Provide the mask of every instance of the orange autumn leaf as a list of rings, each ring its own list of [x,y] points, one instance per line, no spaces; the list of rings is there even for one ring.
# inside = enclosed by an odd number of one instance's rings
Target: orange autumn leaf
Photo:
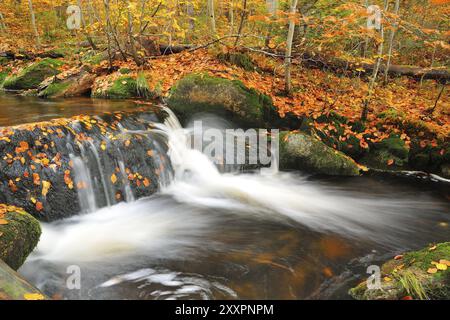
[[[394,160],[392,159],[388,159],[387,161],[387,165],[390,166],[394,164]]]
[[[116,183],[117,179],[116,175],[114,174],[112,174],[110,180],[111,178],[111,181],[114,185]]]
[[[32,174],[33,178],[33,183],[36,185],[40,185],[40,177],[38,173],[34,173]]]
[[[37,211],[42,211],[43,209],[43,204],[39,201],[37,201],[35,207]]]
[[[8,221],[4,219],[0,219],[0,225],[5,225],[9,223]]]

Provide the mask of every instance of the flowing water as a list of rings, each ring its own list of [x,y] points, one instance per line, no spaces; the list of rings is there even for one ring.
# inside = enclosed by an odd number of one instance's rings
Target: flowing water
[[[405,250],[421,248],[429,243],[449,240],[450,205],[448,184],[417,181],[409,178],[368,177],[336,178],[318,177],[299,172],[278,172],[276,166],[250,172],[233,171],[224,173],[200,152],[189,147],[189,130],[180,127],[177,119],[171,114],[163,124],[155,124],[151,133],[138,132],[149,139],[155,134],[163,136],[169,147],[168,153],[174,172],[163,172],[160,191],[153,196],[136,200],[128,190],[125,202],[98,209],[94,193],[87,188],[79,196],[85,212],[65,220],[42,224],[43,233],[37,248],[20,270],[23,275],[51,297],[73,299],[212,299],[216,298],[231,299],[308,299],[349,298],[347,290],[365,276],[367,266],[380,263]],[[80,181],[92,180],[81,158],[74,158],[75,171]],[[80,275],[80,287],[73,288],[75,276]]]

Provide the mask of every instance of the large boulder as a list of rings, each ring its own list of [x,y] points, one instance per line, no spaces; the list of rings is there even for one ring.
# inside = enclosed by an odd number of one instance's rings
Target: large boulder
[[[40,225],[38,221],[22,209],[14,206],[9,206],[4,204],[0,204],[0,259],[2,260],[12,268],[16,270],[22,265],[27,257],[32,251],[38,243],[40,237],[41,231]]]
[[[170,164],[167,160],[162,142],[146,133],[128,133],[127,129],[142,132],[149,130],[151,123],[160,120],[156,113],[160,110],[155,108],[154,112],[118,112],[95,117],[79,116],[17,126],[0,128],[0,203],[6,203],[21,207],[39,220],[50,221],[68,217],[86,210],[91,210],[128,199],[152,195],[159,187],[159,175],[170,169]]]
[[[167,104],[177,115],[184,124],[193,115],[197,113],[209,113],[221,116],[241,126],[257,128],[273,127],[279,119],[278,114],[273,105],[271,98],[252,89],[247,88],[241,81],[233,81],[204,74],[190,74],[181,79],[171,89]]]
[[[317,139],[311,136],[301,132],[293,133],[283,131],[280,135],[280,169],[287,169],[304,170],[316,173],[330,175],[336,175],[355,176],[359,175],[359,168],[355,161],[341,152],[329,147]]]
[[[43,300],[48,298],[37,289],[29,283],[0,259],[0,300]]]
[[[398,256],[384,264],[381,269],[381,282],[379,288],[368,288],[366,280],[348,291],[352,297],[359,300],[374,300],[427,299],[450,299],[450,242],[445,242],[419,251],[409,252]]]
[[[80,96],[89,96],[96,76],[95,74],[89,72],[88,68],[82,68],[81,70],[74,68],[62,74],[60,74],[54,77],[47,78],[44,82],[39,85],[38,97],[51,98],[71,97]]]
[[[60,73],[59,68],[64,64],[61,61],[49,58],[47,58],[40,61],[35,62],[23,69],[21,71],[6,78],[3,84],[3,88],[9,90],[23,90],[36,89],[42,81],[51,76],[58,75],[56,74]]]

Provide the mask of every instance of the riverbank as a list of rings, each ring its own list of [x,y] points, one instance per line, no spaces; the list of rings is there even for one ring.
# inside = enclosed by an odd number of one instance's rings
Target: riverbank
[[[241,54],[246,59],[238,59],[234,56],[217,54],[214,50],[201,49],[192,52],[186,51],[149,60],[143,67],[137,67],[132,61],[115,60],[112,71],[108,67],[107,56],[103,53],[82,48],[58,58],[39,58],[35,61],[19,60],[4,60],[1,69],[3,89],[22,90],[22,94],[39,96],[45,98],[88,96],[97,98],[146,100],[147,99],[169,99],[177,94],[176,90],[179,80],[193,74],[204,74],[223,81],[227,87],[226,80],[233,81],[240,80],[243,87],[256,92],[267,99],[266,105],[273,109],[275,117],[264,123],[259,122],[250,124],[305,132],[367,167],[386,170],[419,170],[450,178],[449,118],[447,93],[439,102],[439,106],[431,116],[423,110],[434,102],[436,92],[432,81],[417,82],[408,78],[398,78],[387,85],[377,87],[372,100],[370,113],[366,122],[359,121],[360,106],[364,98],[367,84],[365,78],[347,78],[315,69],[297,68],[294,82],[296,89],[290,96],[283,95],[281,79],[266,72],[272,60],[255,55]],[[193,108],[190,112],[205,112],[226,108],[227,101],[218,101]],[[205,82],[194,99],[186,102],[191,104],[199,102],[202,96],[209,100],[214,98],[209,85]],[[233,119],[239,121],[245,117],[238,113]],[[35,79],[24,84],[22,79]],[[235,96],[230,103],[241,97]]]

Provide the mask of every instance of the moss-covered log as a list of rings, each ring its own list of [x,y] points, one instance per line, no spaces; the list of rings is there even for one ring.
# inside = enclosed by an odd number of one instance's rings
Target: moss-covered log
[[[24,279],[16,272],[9,267],[0,259],[0,300],[44,300],[48,298],[36,288]]]
[[[40,224],[37,220],[27,213],[21,208],[4,204],[0,204],[0,258],[12,268],[16,270],[22,265],[27,257],[38,243],[41,232]]]
[[[127,74],[123,75],[120,71],[104,77],[100,77],[95,80],[91,95],[94,98],[119,99],[145,98],[149,98],[153,96],[153,94],[150,90],[144,75],[143,74],[135,75]]]
[[[82,96],[89,96],[96,76],[95,74],[90,73],[88,69],[82,68],[81,70],[75,69],[69,74],[67,74],[60,78],[59,76],[49,78],[39,85],[38,97],[51,98],[69,97]]]
[[[400,255],[384,264],[381,269],[382,275],[381,284],[380,288],[373,288],[369,289],[365,281],[350,290],[349,293],[353,298],[361,300],[396,300],[405,298],[420,299],[450,299],[450,242],[442,243],[417,251],[410,252]]]
[[[351,158],[340,152],[329,147],[317,139],[304,133],[296,133],[282,132],[280,136],[280,169],[292,169],[305,170],[309,172],[331,175],[341,175],[354,176],[359,175],[359,167]]]

